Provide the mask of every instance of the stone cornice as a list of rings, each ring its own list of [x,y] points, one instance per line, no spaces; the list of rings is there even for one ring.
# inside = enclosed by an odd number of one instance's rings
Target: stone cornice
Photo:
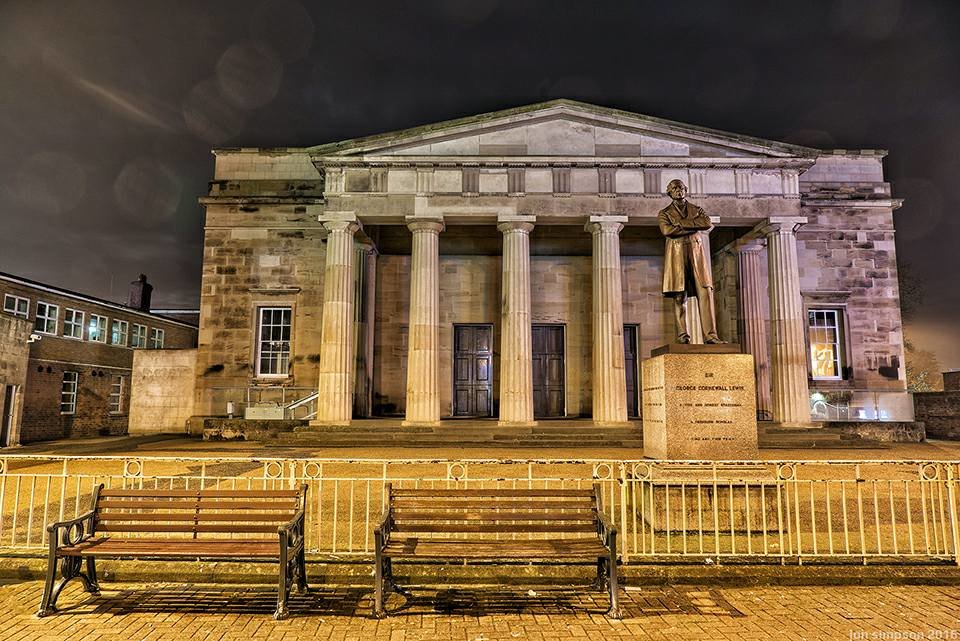
[[[331,156],[313,156],[312,163],[321,171],[325,168],[368,168],[372,167],[415,168],[507,167],[534,167],[539,168],[559,166],[592,167],[641,168],[765,169],[780,169],[804,171],[814,164],[814,158],[787,158],[735,157],[711,158],[689,157],[648,157],[554,156],[550,157],[536,156],[388,156],[359,156],[353,157]]]

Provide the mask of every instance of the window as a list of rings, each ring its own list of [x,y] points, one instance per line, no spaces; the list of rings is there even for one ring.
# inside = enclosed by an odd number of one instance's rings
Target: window
[[[127,346],[128,331],[129,325],[127,321],[124,321],[115,319],[112,321],[111,344],[122,346]]]
[[[119,375],[113,377],[111,387],[111,391],[109,397],[109,411],[113,414],[118,414],[122,412],[123,406],[124,377]]]
[[[152,328],[150,335],[150,349],[162,349],[164,345],[164,329]]]
[[[48,334],[56,334],[59,306],[37,301],[35,331]]]
[[[265,307],[258,310],[257,376],[288,376],[290,352],[291,314],[291,307]]]
[[[28,318],[29,310],[29,299],[9,294],[4,295],[4,301],[3,310],[15,316],[24,318]]]
[[[808,314],[808,332],[812,374],[814,379],[842,379],[840,314],[838,310],[826,309],[809,309]]]
[[[145,348],[147,344],[147,327],[139,324],[134,324],[132,333],[130,346],[133,348]]]
[[[107,317],[92,314],[88,326],[88,338],[90,341],[103,342],[105,343],[107,339]]]
[[[78,383],[78,373],[67,371],[63,373],[61,393],[61,406],[60,408],[61,414],[75,414],[76,408],[77,391]]]
[[[65,337],[79,339],[83,339],[84,312],[72,309],[65,309],[63,336]]]

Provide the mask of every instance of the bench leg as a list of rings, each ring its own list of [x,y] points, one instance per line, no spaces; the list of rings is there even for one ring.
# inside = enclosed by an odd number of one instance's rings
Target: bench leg
[[[38,617],[44,617],[54,613],[56,611],[55,606],[55,600],[53,592],[56,573],[57,559],[52,551],[48,562],[48,566],[45,580],[43,597],[41,603],[40,608],[37,614]]]
[[[288,572],[288,564],[285,554],[282,554],[279,565],[278,587],[277,608],[274,614],[274,620],[282,620],[288,618],[289,612],[287,605],[289,587]]]
[[[379,544],[376,549],[375,558],[375,572],[374,601],[373,616],[378,619],[386,616],[384,605],[384,584],[385,580],[384,571],[384,560]]]
[[[616,552],[612,553],[607,561],[609,573],[608,576],[608,583],[610,603],[610,610],[607,612],[609,617],[615,619],[622,619],[622,613],[619,606],[618,593],[618,586],[617,565]]]
[[[593,587],[597,590],[602,591],[607,589],[608,571],[606,565],[606,557],[598,557],[596,568],[597,572]]]
[[[85,586],[88,592],[96,596],[100,596],[100,588],[97,575],[94,557],[87,557],[86,562],[87,573],[86,574]]]
[[[305,595],[308,591],[308,586],[305,561],[305,549],[302,547],[297,556],[297,560],[296,561],[298,569],[297,576],[297,582],[298,592]]]

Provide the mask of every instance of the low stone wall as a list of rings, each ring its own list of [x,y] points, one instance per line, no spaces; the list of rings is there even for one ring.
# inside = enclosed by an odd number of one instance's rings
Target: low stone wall
[[[925,422],[928,437],[937,439],[960,440],[960,391],[947,391],[943,392],[914,393],[915,415],[917,420]]]
[[[197,349],[177,350],[135,350],[132,369],[131,395],[129,419],[129,434],[134,435],[168,433],[183,433],[186,429],[187,420],[193,415],[194,384],[197,356]]]
[[[825,425],[834,429],[838,429],[847,434],[853,434],[865,439],[883,442],[906,442],[910,443],[923,442],[928,434],[924,423],[919,418],[915,421],[866,421],[830,422]]]

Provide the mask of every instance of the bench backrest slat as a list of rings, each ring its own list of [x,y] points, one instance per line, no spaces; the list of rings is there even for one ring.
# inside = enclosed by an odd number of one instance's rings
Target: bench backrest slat
[[[490,488],[394,489],[389,487],[390,531],[417,533],[428,537],[432,534],[448,538],[452,535],[498,535],[502,534],[537,536],[547,534],[580,538],[586,534],[597,534],[599,521],[599,497],[597,489],[546,489]]]
[[[96,532],[121,533],[126,536],[141,533],[187,534],[196,539],[198,535],[255,534],[267,538],[277,537],[279,526],[290,521],[305,505],[306,485],[296,490],[223,490],[101,489],[96,504]]]

